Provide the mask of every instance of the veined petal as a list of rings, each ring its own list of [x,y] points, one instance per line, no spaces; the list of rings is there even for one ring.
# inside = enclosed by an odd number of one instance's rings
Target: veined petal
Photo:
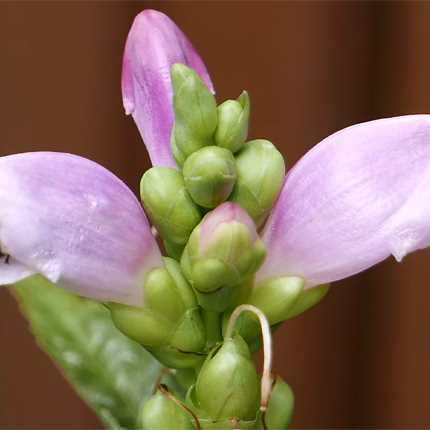
[[[352,126],[329,136],[305,155],[287,175],[280,197],[264,229],[263,239],[268,249],[267,261],[258,274],[260,279],[276,276],[295,275],[303,277],[309,287],[338,280],[359,272],[381,261],[392,254],[399,260],[407,253],[430,246],[430,115],[412,115],[373,121]]]
[[[170,148],[170,139],[174,118],[172,102],[173,94],[170,75],[171,66],[176,63],[182,63],[196,70],[209,88],[213,91],[213,86],[206,68],[203,62],[189,40],[170,18],[160,12],[153,10],[145,10],[135,17],[126,42],[123,61],[122,86],[123,102],[126,114],[131,114],[141,134],[149,154],[153,166],[177,167]]]
[[[139,203],[127,186],[114,175],[99,165],[86,159],[68,154],[48,152],[34,152],[0,157],[0,247],[4,255],[0,261],[0,284],[13,283],[34,273],[40,273],[56,284],[84,296],[96,299],[138,305],[142,303],[142,285],[144,275],[153,268],[163,265],[158,247],[151,233],[149,224]]]

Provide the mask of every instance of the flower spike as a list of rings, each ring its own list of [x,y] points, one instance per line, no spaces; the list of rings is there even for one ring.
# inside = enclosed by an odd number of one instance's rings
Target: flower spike
[[[160,12],[153,10],[145,10],[136,16],[127,38],[124,54],[122,76],[122,86],[123,102],[126,114],[131,114],[141,134],[148,151],[153,166],[176,167],[170,145],[171,132],[174,120],[172,100],[173,93],[170,74],[172,65],[176,63],[184,64],[194,69],[201,77],[210,90],[213,91],[213,86],[206,68],[204,64],[188,39],[170,18]]]
[[[153,268],[163,266],[161,255],[144,213],[133,193],[116,176],[97,164],[86,159],[69,154],[49,152],[34,152],[0,157],[0,242],[3,258],[0,262],[0,285],[13,283],[35,273],[39,273],[60,286],[84,296],[100,300],[111,301],[138,306],[142,304],[144,277]]]
[[[392,255],[399,261],[407,254],[430,245],[430,205],[428,185],[430,181],[430,115],[411,115],[373,121],[355,125],[329,136],[305,155],[288,174],[278,201],[264,229],[263,238],[268,250],[266,262],[257,275],[260,280],[287,275],[300,276],[306,280],[306,288],[338,280],[362,271]]]

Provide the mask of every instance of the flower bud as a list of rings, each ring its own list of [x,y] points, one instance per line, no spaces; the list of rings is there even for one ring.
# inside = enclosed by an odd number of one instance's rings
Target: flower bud
[[[258,226],[262,224],[273,206],[281,190],[285,174],[285,166],[283,158],[281,154],[272,143],[266,140],[259,139],[248,142],[239,153],[236,158],[236,163],[238,175],[235,186],[229,200],[237,203],[243,207],[250,215]]]
[[[185,245],[192,231],[201,219],[201,215],[199,209],[190,197],[186,189],[181,173],[175,169],[163,167],[154,167],[145,172],[141,180],[140,187],[141,198],[146,212],[157,229],[163,239],[174,245]]]
[[[228,198],[232,191],[237,177],[235,160],[231,152],[226,149],[215,146],[207,146],[195,152],[187,158],[183,166],[183,175],[186,188],[195,203],[206,208],[213,208],[217,206]]]
[[[293,276],[289,277],[282,277],[269,279],[262,282],[249,289],[248,296],[243,297],[243,303],[250,304],[260,309],[266,316],[271,326],[273,327],[303,312],[318,303],[325,295],[328,290],[328,285],[308,289],[304,289],[305,282],[302,278]],[[239,334],[250,346],[252,351],[256,351],[259,347],[260,329],[258,319],[251,313],[244,313],[238,317],[235,327],[235,333]],[[223,333],[225,331],[231,312],[224,312],[223,319]]]
[[[260,398],[260,382],[247,345],[239,335],[227,340],[221,345],[214,348],[208,356],[202,367],[197,380],[195,395],[198,407],[207,414],[214,421],[235,418],[242,420],[254,420],[258,410]]]
[[[250,108],[250,101],[248,93],[244,91],[237,100],[228,100],[219,105],[217,109],[218,113],[218,125],[214,137],[216,145],[227,149],[234,153],[241,149],[247,137],[249,124]]]
[[[270,279],[256,285],[252,290],[247,302],[259,308],[266,316],[271,326],[288,319],[291,311],[302,294],[305,282],[301,277],[290,277],[283,277]],[[252,317],[252,313],[248,313],[241,315],[244,317]]]
[[[217,124],[217,112],[215,99],[213,95],[196,72],[192,69],[182,64],[173,64],[171,71],[171,75],[174,93],[173,102],[175,117],[175,123],[172,132],[171,142],[176,160],[180,165],[183,159],[204,146],[213,145],[213,137]]]
[[[271,395],[265,415],[265,422],[268,430],[284,430],[288,429],[290,423],[293,415],[294,407],[294,395],[289,385],[278,376],[274,382]]]
[[[169,258],[165,258],[165,268],[154,269],[147,275],[144,285],[144,301],[143,306],[139,308],[117,304],[109,304],[113,322],[124,334],[148,348],[162,349],[168,347],[173,351],[181,351],[185,353],[198,353],[204,349],[206,341],[205,328],[201,318],[194,293],[182,274],[178,262]]]
[[[172,430],[192,430],[195,428],[191,420],[191,415],[183,409],[171,399],[163,394],[158,390],[145,404],[140,415],[140,423],[143,430],[153,430],[157,429]]]
[[[206,215],[202,221],[194,230],[184,250],[181,260],[181,266],[184,274],[196,291],[203,294],[220,292],[224,310],[232,293],[228,290],[234,287],[238,287],[251,275],[256,272],[263,262],[266,253],[263,243],[259,238],[253,221],[241,207],[233,203],[224,203]],[[200,305],[204,305],[199,298]]]

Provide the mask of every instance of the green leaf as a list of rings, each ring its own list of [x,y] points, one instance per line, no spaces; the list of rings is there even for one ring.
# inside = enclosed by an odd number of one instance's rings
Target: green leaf
[[[71,294],[51,284],[39,275],[22,281],[15,286],[14,290],[23,312],[30,322],[31,329],[41,347],[60,365],[68,379],[82,397],[95,411],[101,420],[108,428],[115,429],[123,428],[134,429],[138,427],[138,416],[144,402],[150,397],[162,369],[160,364],[141,346],[127,338],[114,327],[108,310],[101,304]]]

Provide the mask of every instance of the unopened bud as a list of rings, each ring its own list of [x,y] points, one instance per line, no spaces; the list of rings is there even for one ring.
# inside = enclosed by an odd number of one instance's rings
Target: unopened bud
[[[236,163],[238,175],[237,181],[229,200],[237,203],[247,210],[258,226],[262,224],[272,208],[281,190],[285,174],[285,165],[282,155],[270,141],[259,139],[246,143],[236,158]]]
[[[182,64],[173,64],[171,71],[171,75],[174,93],[173,102],[175,117],[175,123],[172,132],[171,144],[174,148],[174,154],[177,161],[179,162],[197,150],[208,145],[213,145],[213,137],[217,124],[217,112],[215,99],[212,93],[206,86],[198,74],[192,69]]]
[[[192,423],[192,416],[188,413],[170,398],[158,391],[145,403],[140,416],[140,423],[143,430],[153,430],[157,429],[164,430],[172,429],[179,430],[191,430],[196,429]]]
[[[193,201],[186,190],[183,178],[180,172],[172,168],[160,167],[153,167],[146,172],[141,179],[140,188],[141,199],[146,212],[157,229],[163,239],[175,245],[185,245],[194,227],[199,223],[201,216],[199,209]]]
[[[290,423],[294,412],[294,395],[289,385],[278,376],[274,382],[267,410],[265,414],[265,422],[268,430],[284,430],[288,429]]]
[[[216,145],[227,149],[234,153],[241,149],[247,137],[248,131],[250,111],[250,102],[248,93],[245,90],[237,100],[227,100],[218,106],[218,125],[214,137]]]
[[[261,265],[266,255],[265,247],[258,236],[254,222],[241,207],[233,203],[224,203],[205,216],[202,221],[194,230],[184,250],[181,260],[181,266],[185,276],[194,288],[201,293],[208,293],[227,288],[237,287],[251,275],[256,272]],[[227,297],[230,292],[226,292]]]
[[[206,208],[213,208],[217,206],[228,198],[232,191],[237,177],[235,159],[230,151],[216,146],[207,146],[195,152],[186,159],[183,168],[183,174],[186,188],[195,203]]]
[[[225,339],[223,344],[214,348],[205,361],[197,379],[195,396],[199,407],[214,421],[236,418],[242,420],[253,420],[256,416],[260,399],[260,382],[247,345],[239,335],[233,338]]]
[[[264,313],[272,327],[275,328],[281,323],[295,316],[300,314],[318,303],[324,297],[328,290],[329,286],[325,285],[308,289],[304,289],[305,281],[299,277],[291,276],[269,279],[257,284],[250,288],[247,296],[243,298],[243,303],[250,304],[258,308]],[[258,319],[252,313],[244,313],[239,317],[235,327],[235,333],[239,334],[249,344],[252,351],[256,351],[260,346],[259,338],[260,332]],[[231,312],[225,312],[223,316],[223,333],[225,331]]]
[[[291,311],[299,299],[303,290],[305,282],[301,277],[283,277],[270,279],[258,284],[253,288],[249,297],[247,303],[251,304],[262,310],[271,325],[274,325],[288,319]],[[245,314],[244,317],[252,316],[252,314]]]
[[[204,349],[206,342],[205,328],[199,311],[194,293],[182,274],[179,263],[172,259],[165,258],[165,268],[156,268],[147,274],[144,285],[144,302],[142,307],[132,307],[113,303],[109,305],[113,322],[128,337],[149,348],[162,348],[169,347],[175,350],[191,353],[198,353]]]

